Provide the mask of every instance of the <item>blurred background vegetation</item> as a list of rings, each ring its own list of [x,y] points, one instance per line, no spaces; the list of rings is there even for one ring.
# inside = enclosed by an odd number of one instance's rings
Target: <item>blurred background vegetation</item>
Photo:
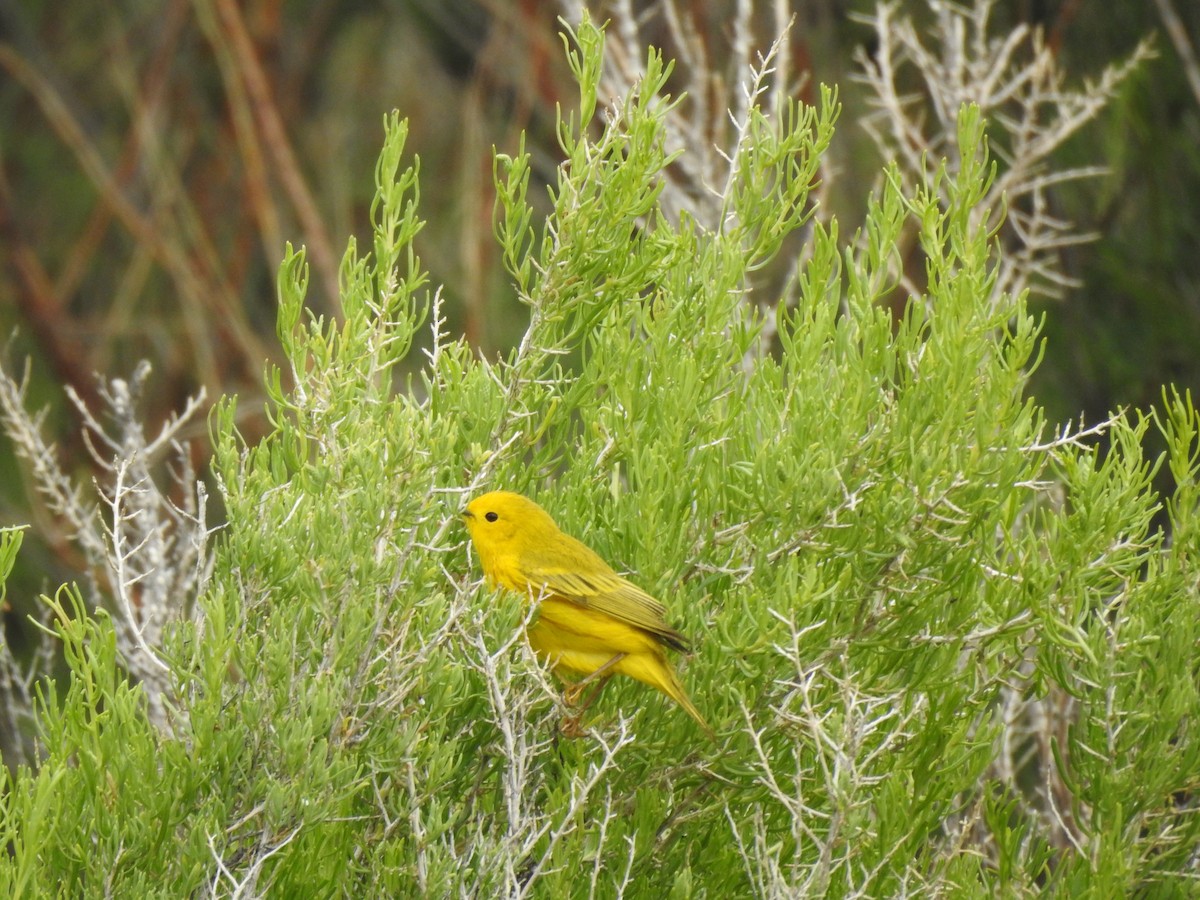
[[[448,332],[464,334],[485,355],[506,349],[524,329],[527,314],[503,274],[492,235],[492,149],[513,153],[523,130],[535,159],[534,178],[549,182],[560,157],[553,130],[556,104],[575,101],[560,46],[558,17],[571,7],[543,0],[394,0],[388,2],[201,0],[125,0],[116,4],[0,0],[0,323],[10,372],[30,361],[29,404],[49,407],[44,431],[60,445],[65,467],[86,480],[93,464],[64,384],[98,411],[96,374],[127,377],[142,358],[154,366],[143,413],[150,432],[203,387],[209,400],[238,393],[242,433],[250,440],[263,429],[262,372],[281,355],[275,335],[275,273],[286,242],[306,245],[312,267],[311,306],[329,316],[338,314],[338,266],[348,238],[366,239],[384,113],[395,108],[412,123],[409,149],[421,157],[421,213],[428,224],[416,243],[435,284],[443,284]],[[1095,76],[1150,35],[1158,57],[1138,67],[1100,117],[1058,150],[1053,167],[1104,165],[1106,174],[1053,189],[1054,213],[1097,239],[1062,250],[1059,268],[1079,285],[1033,304],[1046,318],[1047,352],[1034,388],[1052,416],[1095,421],[1117,406],[1155,404],[1165,381],[1186,389],[1200,385],[1200,237],[1200,5],[1182,0],[1103,4],[1093,0],[1002,0],[991,10],[995,34],[1025,24],[1039,29],[1072,85]],[[882,160],[858,122],[868,112],[856,52],[872,57],[874,32],[855,17],[873,13],[875,0],[791,0],[804,99],[822,82],[838,84],[843,107],[825,197],[848,234],[862,218],[867,188],[877,181]],[[11,582],[4,623],[17,642],[32,597],[78,577],[80,562],[5,441],[0,452],[0,524],[34,523]],[[730,2],[682,2],[714,58],[729,44]],[[203,466],[210,443],[202,422],[190,432],[194,462]],[[894,6],[920,23],[933,17],[927,0],[903,0]],[[638,2],[646,34],[654,40],[659,4]]]

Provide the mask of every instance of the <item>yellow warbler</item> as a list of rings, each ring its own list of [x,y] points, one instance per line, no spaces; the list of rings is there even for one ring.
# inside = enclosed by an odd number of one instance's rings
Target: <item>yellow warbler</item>
[[[547,512],[527,497],[501,490],[472,499],[462,514],[488,582],[521,594],[539,604],[536,617],[526,632],[531,648],[558,673],[581,673],[585,678],[567,688],[565,700],[574,706],[584,685],[595,680],[598,686],[583,707],[588,705],[611,675],[621,673],[650,685],[680,704],[711,736],[711,729],[689,698],[665,654],[664,647],[686,652],[689,648],[683,636],[664,622],[666,611],[661,603],[615,572],[593,550],[561,531]],[[569,721],[574,732],[578,730],[577,718]]]

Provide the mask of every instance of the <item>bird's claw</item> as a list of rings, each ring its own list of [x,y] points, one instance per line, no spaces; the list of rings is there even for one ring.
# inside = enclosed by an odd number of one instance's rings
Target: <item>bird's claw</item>
[[[563,695],[564,703],[569,707],[575,707],[579,702],[580,697],[585,686],[583,683],[578,683],[567,686],[564,690]]]
[[[571,739],[586,737],[589,732],[582,724],[582,715],[569,715],[562,718],[559,728],[561,734],[565,737]]]

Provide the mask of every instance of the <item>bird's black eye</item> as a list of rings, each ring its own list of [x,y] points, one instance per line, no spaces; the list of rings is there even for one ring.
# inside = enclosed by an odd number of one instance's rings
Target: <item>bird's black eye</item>
[[[497,521],[499,517],[497,513],[493,511],[490,511],[485,514],[485,519],[489,522],[493,522]]]

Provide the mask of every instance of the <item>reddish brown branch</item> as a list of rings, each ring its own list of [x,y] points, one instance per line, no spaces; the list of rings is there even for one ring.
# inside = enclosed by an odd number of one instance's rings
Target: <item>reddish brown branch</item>
[[[88,353],[82,343],[70,337],[62,322],[69,316],[51,280],[34,250],[23,240],[11,211],[7,179],[0,175],[0,240],[8,249],[8,257],[21,292],[17,306],[34,337],[42,360],[60,383],[71,385],[89,405],[100,405],[88,360]]]
[[[332,249],[332,242],[290,143],[267,76],[260,62],[236,0],[213,0],[213,7],[221,30],[237,62],[239,72],[258,126],[262,141],[273,159],[281,182],[295,210],[304,234],[309,258],[327,296],[331,310],[339,310],[338,264]]]

